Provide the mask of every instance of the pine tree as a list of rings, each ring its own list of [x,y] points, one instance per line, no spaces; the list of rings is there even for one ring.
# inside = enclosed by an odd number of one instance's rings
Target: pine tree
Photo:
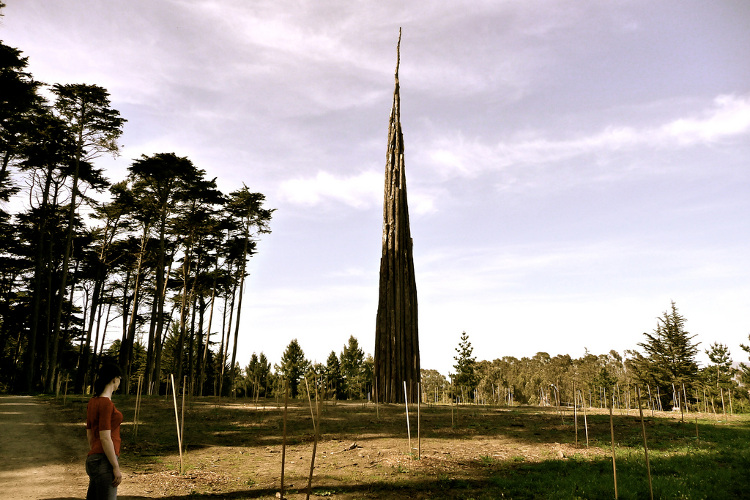
[[[291,397],[296,397],[300,381],[311,363],[305,358],[303,350],[296,339],[293,339],[287,347],[282,356],[281,365],[277,367],[289,384],[289,388]]]
[[[346,387],[346,394],[349,399],[356,398],[361,396],[364,355],[363,350],[359,347],[357,339],[353,336],[350,336],[347,344],[344,346],[340,356],[340,363],[341,371]]]
[[[469,339],[468,334],[464,331],[461,336],[459,344],[456,350],[457,356],[453,356],[457,363],[453,366],[456,371],[453,377],[453,381],[454,385],[459,392],[463,390],[467,397],[472,397],[474,389],[478,386],[478,376],[476,372],[476,357],[472,356],[473,352],[473,348]]]
[[[673,300],[670,310],[664,312],[658,320],[657,326],[652,334],[644,333],[647,341],[637,344],[644,350],[644,354],[638,353],[630,365],[635,370],[637,378],[653,387],[657,386],[667,390],[666,394],[672,394],[673,390],[672,386],[678,389],[684,384],[689,387],[698,377],[698,365],[695,358],[698,352],[698,343],[693,343],[694,336],[684,329],[686,320],[679,312]]]
[[[736,371],[732,366],[733,362],[728,347],[722,343],[716,343],[711,344],[710,349],[705,351],[709,358],[711,364],[703,370],[706,380],[710,386],[718,388],[722,387],[726,388],[730,386],[732,377]]]
[[[328,391],[332,391],[332,392],[336,399],[341,399],[345,396],[344,389],[344,383],[341,371],[341,365],[335,351],[331,351],[327,359],[325,374],[325,383]]]

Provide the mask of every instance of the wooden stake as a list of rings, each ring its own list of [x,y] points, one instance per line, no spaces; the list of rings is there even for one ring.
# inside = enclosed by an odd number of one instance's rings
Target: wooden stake
[[[174,384],[174,375],[170,374],[172,385],[173,398],[175,414],[176,424],[176,428],[178,441],[179,455],[180,467],[181,475],[183,470],[182,447],[180,425],[177,406],[175,385]]]
[[[577,402],[578,398],[576,390],[574,384],[574,417],[575,439],[575,446],[578,447],[578,435],[577,406]]]
[[[316,422],[316,417],[313,413],[313,409],[310,394],[309,386],[306,377],[305,379],[312,418],[314,431],[314,441],[308,481],[306,499],[309,500],[311,491],[311,484],[313,475],[319,431],[320,422],[319,418],[320,414],[320,403],[316,388],[316,400],[317,420]]]
[[[288,404],[289,390],[288,383],[284,381],[285,396],[284,401],[283,424],[282,452],[281,472],[280,489],[280,496],[281,500],[284,500],[284,475],[287,433],[287,418]]]
[[[614,432],[613,425],[613,413],[614,397],[614,393],[612,396],[612,401],[609,407],[610,424],[611,436],[612,458],[613,472],[614,483],[615,499],[619,498],[618,497],[617,482],[616,469],[615,446]],[[606,397],[606,388],[605,390],[605,399]]]
[[[584,402],[583,406],[584,416],[584,421],[586,440],[586,446],[588,449],[589,445],[588,427],[587,424],[587,414],[585,402]],[[581,394],[583,398],[583,396],[585,395]]]
[[[137,438],[138,424],[138,419],[140,407],[141,396],[142,380],[142,376],[139,377],[137,388],[137,394],[134,415],[134,420],[133,424],[134,428],[134,439]]]
[[[182,388],[181,417],[181,429],[180,433],[181,439],[181,444],[185,450],[184,433],[185,419],[184,415],[185,411],[185,401],[187,380],[187,376],[184,377]],[[184,474],[184,470],[181,469],[181,473]]]
[[[419,383],[417,384],[419,396],[417,404],[417,415],[418,419],[417,422],[418,426],[417,429],[418,447],[418,451],[417,460],[421,460],[421,432],[420,434],[421,426],[421,417],[420,413],[421,401],[421,384]]]
[[[406,413],[407,431],[408,435],[409,455],[411,456],[412,455],[412,451],[410,437],[410,427],[408,409],[408,397],[406,385],[406,384],[405,380],[403,383],[404,389],[404,393]]]
[[[653,493],[652,480],[650,468],[650,464],[648,454],[647,439],[646,434],[645,423],[642,410],[641,403],[641,398],[640,389],[641,388],[637,387],[638,404],[640,417],[642,426],[643,441],[644,447],[645,458],[647,469],[648,479],[650,492],[650,496],[651,500],[653,500],[654,496]]]

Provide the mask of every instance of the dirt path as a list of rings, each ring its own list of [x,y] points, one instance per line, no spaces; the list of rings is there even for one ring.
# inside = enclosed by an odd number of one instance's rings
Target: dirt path
[[[88,450],[82,416],[81,425],[75,425],[59,421],[50,405],[42,400],[31,396],[0,396],[0,497],[13,500],[62,499],[85,499],[88,482],[84,467],[85,456]],[[134,490],[136,485],[127,485],[127,473],[118,493],[120,498],[146,498]]]

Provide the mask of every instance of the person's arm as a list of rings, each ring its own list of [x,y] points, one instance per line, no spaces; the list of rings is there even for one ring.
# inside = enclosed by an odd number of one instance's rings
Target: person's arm
[[[89,448],[90,450],[93,446],[94,438],[94,430],[92,429],[86,429],[88,444],[89,444]]]
[[[111,437],[111,430],[100,430],[99,435],[103,449],[105,454],[112,465],[114,475],[113,486],[117,486],[121,483],[122,477],[121,471],[120,471],[118,458],[115,452],[114,444]]]

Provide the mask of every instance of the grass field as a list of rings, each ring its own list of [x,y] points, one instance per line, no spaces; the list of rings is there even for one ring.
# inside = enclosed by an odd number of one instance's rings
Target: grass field
[[[484,499],[507,498],[615,498],[608,411],[587,409],[588,447],[583,415],[577,415],[578,443],[572,409],[521,407],[421,405],[418,424],[416,405],[410,406],[411,450],[403,405],[376,405],[369,403],[325,403],[322,408],[311,498],[443,498]],[[280,487],[283,423],[283,406],[270,401],[188,398],[185,407],[183,470],[181,474],[173,400],[164,396],[143,398],[136,435],[133,423],[135,397],[115,395],[115,403],[124,414],[122,462],[130,480],[138,483],[149,496],[196,498],[274,498]],[[689,413],[681,423],[679,414],[644,412],[654,498],[710,499],[750,498],[750,415],[719,416]],[[614,424],[618,495],[624,499],[650,498],[640,419],[637,410],[614,410]],[[307,401],[298,400],[289,404],[285,456],[285,498],[305,498],[314,438],[311,413]],[[58,398],[59,418],[69,422],[80,422],[85,412],[86,397]]]

